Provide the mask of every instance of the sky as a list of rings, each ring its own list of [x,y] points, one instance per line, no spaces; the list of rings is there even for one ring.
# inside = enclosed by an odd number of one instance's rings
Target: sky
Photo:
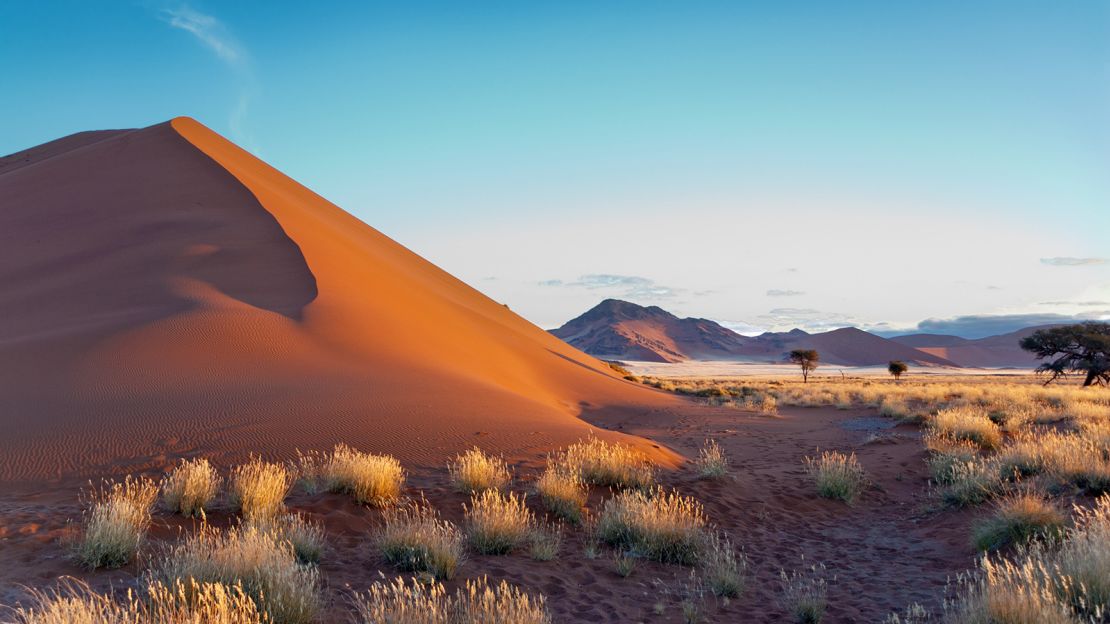
[[[544,328],[556,327],[609,296],[662,307],[679,315],[712,318],[744,333],[801,328],[814,331],[852,325],[886,334],[927,331],[974,337],[1071,318],[1110,318],[1110,3],[1104,0],[875,2],[559,1],[342,3],[98,1],[0,2],[0,153],[7,154],[80,130],[149,126],[182,114],[194,117],[388,235]]]

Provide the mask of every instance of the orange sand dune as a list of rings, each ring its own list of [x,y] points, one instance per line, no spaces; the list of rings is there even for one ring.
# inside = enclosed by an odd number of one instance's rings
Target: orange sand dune
[[[472,444],[516,455],[537,454],[595,432],[653,448],[645,441],[593,428],[577,417],[586,412],[649,410],[674,405],[677,399],[619,379],[607,366],[536,327],[194,121],[182,117],[147,129],[77,134],[0,160],[0,425],[0,480],[9,482],[92,475],[162,466],[176,456],[201,453],[229,462],[252,452],[281,455],[343,441],[371,451],[389,452],[412,464],[434,464]]]

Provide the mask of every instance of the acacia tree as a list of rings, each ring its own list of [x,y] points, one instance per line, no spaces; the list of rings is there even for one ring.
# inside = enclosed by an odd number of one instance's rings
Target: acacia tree
[[[908,365],[903,361],[899,360],[889,361],[888,368],[889,373],[897,380],[901,378],[899,377],[908,370]]]
[[[803,350],[799,349],[790,351],[789,357],[790,361],[800,366],[803,376],[804,383],[808,383],[808,374],[818,367],[819,356],[818,352],[814,350]]]
[[[1090,321],[1082,323],[1039,330],[1019,341],[1020,347],[1035,354],[1038,359],[1055,358],[1039,365],[1035,371],[1039,374],[1051,374],[1045,385],[1074,373],[1085,375],[1083,386],[1110,384],[1110,323]]]

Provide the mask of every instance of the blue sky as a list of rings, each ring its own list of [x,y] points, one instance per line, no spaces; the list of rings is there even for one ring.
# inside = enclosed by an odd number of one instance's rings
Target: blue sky
[[[0,154],[85,129],[147,126],[183,114],[198,118],[349,211],[544,327],[555,326],[610,295],[722,321],[744,331],[858,325],[888,332],[924,325],[972,336],[1008,316],[1012,325],[1066,316],[1110,317],[1110,4],[1102,0],[1052,2],[626,2],[332,3],[326,11],[308,2],[50,2],[0,2]]]

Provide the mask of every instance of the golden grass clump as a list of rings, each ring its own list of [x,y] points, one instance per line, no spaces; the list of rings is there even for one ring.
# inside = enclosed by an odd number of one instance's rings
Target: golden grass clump
[[[439,582],[423,584],[414,579],[407,582],[401,577],[390,582],[378,581],[371,585],[367,592],[354,594],[353,600],[357,616],[352,620],[356,624],[550,624],[551,617],[546,608],[546,600],[542,595],[533,596],[503,581],[496,585],[491,585],[486,577],[468,582],[450,596]]]
[[[151,572],[153,579],[169,584],[193,579],[200,583],[219,583],[229,586],[240,586],[274,624],[299,624],[311,622],[321,605],[319,573],[315,567],[298,564],[293,545],[278,533],[247,524],[221,531],[206,525],[171,548]]]
[[[248,524],[270,535],[276,540],[288,542],[293,548],[294,554],[298,562],[302,564],[315,564],[321,561],[326,544],[325,531],[320,523],[307,519],[304,515],[297,513],[287,513],[274,517],[260,518],[249,521]]]
[[[979,550],[994,550],[1012,544],[1024,544],[1039,537],[1052,537],[1060,534],[1065,524],[1065,518],[1057,508],[1042,496],[1030,492],[1008,496],[998,501],[994,513],[988,518],[977,523],[973,531],[973,542]]]
[[[573,524],[577,524],[582,521],[588,494],[588,490],[579,473],[573,469],[549,462],[544,473],[534,482],[534,489],[549,512]]]
[[[133,478],[129,476],[122,482],[106,483],[90,494],[86,504],[81,535],[75,545],[75,556],[82,565],[90,569],[102,567],[115,568],[125,565],[134,557],[144,539],[151,521],[151,510],[158,495],[158,486],[148,478]]]
[[[274,517],[284,512],[284,501],[291,489],[294,481],[292,473],[284,465],[265,462],[257,457],[253,457],[250,461],[233,469],[230,478],[230,494],[232,505],[247,519],[262,519]]]
[[[954,464],[951,468],[951,477],[948,483],[941,491],[941,497],[946,503],[959,507],[980,504],[994,497],[1003,488],[999,470],[996,462],[987,460],[973,460],[965,463]]]
[[[561,527],[554,525],[542,525],[536,524],[529,536],[529,554],[533,560],[542,561],[551,561],[557,558],[563,536]]]
[[[1068,582],[1057,582],[1057,590],[1072,607],[1091,615],[1100,614],[1104,617],[1110,615],[1110,495],[1102,495],[1092,509],[1077,508],[1074,514],[1075,528],[1068,532],[1066,540],[1055,555],[1055,562],[1059,575]]]
[[[625,445],[607,442],[591,436],[588,440],[571,445],[561,455],[558,462],[581,475],[582,479],[589,484],[603,486],[642,488],[650,487],[654,480],[654,468],[645,455],[637,450]]]
[[[711,479],[719,479],[727,476],[729,469],[729,463],[728,458],[716,440],[707,439],[699,452],[698,458],[695,463],[702,478]]]
[[[457,489],[462,492],[469,493],[479,492],[489,489],[502,489],[510,483],[511,476],[504,459],[485,454],[480,448],[475,447],[457,456],[453,462],[449,462],[448,467],[452,481]]]
[[[466,533],[471,546],[480,554],[507,554],[526,542],[531,534],[535,521],[533,514],[525,505],[525,496],[518,496],[514,493],[504,494],[497,490],[487,490],[480,493],[473,494],[469,505],[464,505],[466,514]]]
[[[927,460],[932,478],[937,484],[946,485],[952,483],[963,466],[970,462],[977,461],[980,456],[980,450],[974,443],[964,440],[956,440],[947,435],[934,432],[925,432],[923,439],[926,448],[930,453]]]
[[[222,480],[206,458],[189,460],[182,460],[163,481],[161,487],[163,504],[171,511],[188,516],[197,516],[208,509],[218,493]]]
[[[219,583],[177,582],[170,585],[154,582],[147,585],[144,596],[129,591],[123,601],[113,595],[94,592],[83,582],[67,579],[56,590],[32,592],[33,606],[12,609],[13,624],[263,624],[267,621],[259,611],[253,600],[238,586],[227,586]]]
[[[707,521],[700,503],[675,491],[664,492],[660,487],[646,492],[637,490],[620,492],[604,502],[597,521],[596,534],[601,541],[656,561],[689,565],[697,563],[703,551]]]
[[[384,524],[376,539],[377,546],[384,559],[399,570],[430,573],[436,579],[452,579],[464,557],[464,547],[463,538],[458,528],[451,523],[441,519],[437,511],[425,502],[384,510],[383,515]]]
[[[1110,491],[1110,462],[1097,444],[1088,438],[1077,434],[1046,433],[1039,437],[1038,444],[1044,463],[1044,470],[1057,486],[1072,484],[1096,494]]]
[[[965,440],[973,443],[984,449],[994,449],[1000,445],[1002,438],[1002,433],[998,425],[993,422],[982,410],[970,407],[956,407],[941,410],[931,419],[930,426],[937,433],[948,436],[956,440]]]
[[[816,624],[822,621],[827,605],[827,591],[828,587],[827,570],[825,564],[817,564],[787,572],[780,569],[780,582],[781,588],[780,603],[793,617],[795,621],[804,624]]]
[[[863,490],[867,482],[866,474],[854,453],[850,455],[832,451],[825,451],[818,458],[805,457],[804,462],[807,473],[813,478],[820,496],[850,502],[854,501]]]
[[[357,502],[377,507],[384,507],[395,503],[400,499],[405,480],[405,472],[398,460],[391,456],[360,452],[340,443],[334,449],[332,453],[324,458],[319,468],[326,490],[330,491],[350,494]]]
[[[743,592],[748,575],[749,563],[743,553],[737,551],[728,537],[723,534],[714,533],[706,537],[704,548],[699,564],[702,577],[713,594],[720,597],[736,598]]]

